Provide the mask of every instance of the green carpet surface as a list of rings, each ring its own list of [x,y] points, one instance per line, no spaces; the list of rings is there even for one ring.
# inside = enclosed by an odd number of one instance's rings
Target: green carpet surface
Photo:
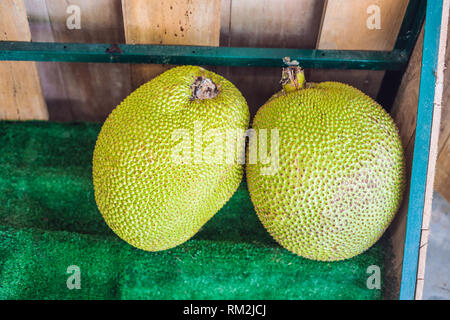
[[[92,181],[92,154],[101,125],[92,123],[9,122],[4,120],[0,125],[0,299],[382,299],[382,289],[367,289],[368,267],[375,264],[384,272],[384,245],[380,242],[363,254],[349,260],[329,263],[307,260],[292,254],[275,243],[261,225],[254,210],[244,181],[230,201],[189,241],[173,249],[155,253],[143,251],[132,247],[117,237],[105,224],[95,204]],[[66,282],[71,275],[67,270],[72,265],[79,266],[81,289],[69,289]]]

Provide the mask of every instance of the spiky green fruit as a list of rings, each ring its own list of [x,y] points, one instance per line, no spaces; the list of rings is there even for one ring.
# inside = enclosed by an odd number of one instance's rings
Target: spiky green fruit
[[[246,172],[249,190],[258,216],[264,226],[277,242],[287,249],[299,255],[310,259],[327,261],[347,259],[365,251],[377,241],[389,225],[399,207],[402,197],[405,179],[404,156],[396,125],[389,115],[374,100],[355,88],[338,82],[325,82],[304,87],[302,83],[294,84],[291,77],[286,83],[283,89],[258,110],[253,122],[253,127],[258,133],[261,129],[278,130],[279,167],[272,165],[275,170],[269,173],[262,171],[269,165],[261,163],[247,164]]]
[[[179,245],[190,238],[224,205],[236,190],[242,178],[243,168],[241,164],[205,156],[212,142],[208,132],[215,130],[222,133],[229,129],[246,129],[249,121],[249,111],[245,100],[236,87],[224,78],[200,67],[183,66],[171,69],[143,85],[127,97],[107,118],[97,139],[93,157],[93,180],[97,205],[107,224],[119,237],[136,247],[150,251],[164,250]]]

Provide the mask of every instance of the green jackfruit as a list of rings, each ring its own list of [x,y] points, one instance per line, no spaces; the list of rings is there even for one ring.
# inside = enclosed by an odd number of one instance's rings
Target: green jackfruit
[[[372,99],[352,86],[337,82],[325,82],[304,86],[304,77],[302,69],[290,67],[284,70],[283,78],[284,88],[258,110],[252,125],[256,132],[277,130],[279,138],[277,143],[279,163],[269,175],[264,169],[268,166],[260,161],[247,164],[246,172],[249,190],[258,216],[265,228],[281,246],[299,255],[310,259],[326,261],[347,259],[365,251],[377,241],[389,225],[400,205],[405,183],[405,166],[403,150],[396,125],[387,112]]]
[[[107,118],[97,139],[93,157],[93,179],[96,203],[107,224],[121,238],[136,247],[150,251],[165,250],[181,244],[190,238],[225,204],[239,186],[243,173],[243,166],[237,162],[215,161],[214,154],[208,158],[207,151],[213,143],[207,133],[215,130],[220,133],[236,129],[246,130],[249,122],[249,111],[245,100],[236,87],[224,78],[200,67],[184,66],[171,69],[143,85],[127,97]]]

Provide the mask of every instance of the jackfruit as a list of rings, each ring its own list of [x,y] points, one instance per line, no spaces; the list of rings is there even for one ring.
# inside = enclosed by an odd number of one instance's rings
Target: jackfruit
[[[137,89],[115,108],[104,123],[97,139],[93,157],[93,180],[96,203],[108,226],[121,238],[137,248],[149,251],[165,250],[179,245],[192,237],[229,199],[238,187],[243,175],[243,164],[214,158],[215,152],[207,158],[207,151],[215,149],[208,132],[222,133],[229,129],[247,130],[249,122],[249,111],[245,99],[234,85],[221,76],[197,66],[182,66],[170,69]]]
[[[405,164],[403,151],[397,128],[393,120],[385,110],[372,99],[354,87],[339,82],[305,83],[303,71],[298,67],[288,67],[283,70],[283,89],[266,102],[258,111],[251,126],[257,133],[264,129],[268,132],[277,131],[278,141],[268,140],[269,145],[276,143],[278,158],[278,166],[272,166],[272,171],[264,171],[268,166],[259,160],[255,163],[247,163],[246,172],[249,191],[258,216],[264,227],[281,246],[296,254],[313,260],[330,261],[347,259],[364,252],[380,238],[392,220],[401,203],[405,182]],[[272,146],[264,149],[274,152]]]

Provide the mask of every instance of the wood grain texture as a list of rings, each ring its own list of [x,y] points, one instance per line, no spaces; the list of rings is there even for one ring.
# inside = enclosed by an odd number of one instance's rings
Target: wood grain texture
[[[195,45],[218,46],[220,37],[220,13],[221,5],[220,0],[169,0],[165,1],[155,0],[122,0],[123,14],[126,44],[154,44],[177,45]],[[157,65],[133,65],[131,75],[133,89],[150,80],[159,74],[165,71],[169,66]]]
[[[230,39],[231,21],[231,6],[232,0],[221,0],[220,23],[220,38],[219,42],[221,46],[229,46],[231,38]]]
[[[43,96],[39,77],[35,62],[23,62],[1,61],[0,66],[0,119],[15,120],[48,120],[48,112]],[[25,8],[22,0],[2,0],[0,4],[0,41],[31,41],[31,35],[27,19]]]
[[[393,1],[389,0],[327,0],[322,23],[320,36],[317,42],[317,48],[322,49],[349,50],[391,50],[393,49],[409,0],[403,0]],[[367,23],[368,19],[370,25],[372,13],[371,6],[377,6],[380,10],[380,29],[369,29]]]
[[[44,95],[47,101],[51,120],[60,121],[71,121],[75,120],[92,121],[103,121],[115,106],[130,93],[129,66],[122,64],[82,63],[66,63],[38,62],[38,69],[42,80]],[[69,2],[57,0],[25,0],[26,7],[30,23],[32,36],[35,41],[62,42],[100,43],[125,43],[120,1],[102,0],[93,1],[87,0],[73,0]],[[81,15],[80,29],[69,29],[66,24],[66,20],[72,13],[68,9],[69,5],[79,6]]]
[[[353,50],[391,50],[393,49],[409,0],[401,0],[395,1],[387,0],[327,0],[325,5],[321,23],[320,32],[317,42],[316,49]],[[351,70],[313,70],[310,76],[310,80],[314,82],[319,82],[328,80],[345,82],[358,88],[373,98],[377,96],[385,71]],[[371,22],[374,11],[370,10],[371,6],[375,6],[379,8],[379,30],[377,27],[373,29],[368,28],[367,21]]]
[[[450,203],[450,71],[447,66],[450,66],[450,36],[447,39],[447,46],[445,64],[447,67],[444,74],[445,79],[442,106],[440,137],[438,143],[438,157],[436,166],[435,185],[436,191]]]
[[[448,137],[446,142],[440,151],[438,155],[437,161],[435,181],[435,188],[438,193],[444,198],[448,201],[450,201],[450,143]],[[445,122],[442,122],[443,127]],[[447,105],[444,107],[448,107],[448,103]]]
[[[405,73],[403,76],[391,113],[399,129],[400,136],[405,153],[407,178],[407,183],[405,188],[405,192],[401,206],[397,214],[388,230],[392,247],[393,255],[393,259],[387,262],[390,267],[390,277],[396,282],[392,284],[397,299],[400,285],[406,227],[410,186],[415,135],[418,103],[419,97],[420,75],[424,34],[423,26],[421,32],[417,41]]]
[[[310,49],[314,48],[319,29],[319,24],[323,8],[324,0],[226,0],[222,0],[221,27],[220,46],[265,47],[296,48]],[[252,115],[276,92],[281,89],[279,82],[281,75],[281,68],[244,67],[219,67],[213,69],[224,76],[235,84],[247,100]]]
[[[282,0],[278,1],[268,0],[245,0],[247,1],[232,0],[230,13],[231,23],[230,33],[232,46],[265,47],[298,48],[313,48],[317,38],[320,19],[324,1],[308,0],[295,1],[293,0]]]

